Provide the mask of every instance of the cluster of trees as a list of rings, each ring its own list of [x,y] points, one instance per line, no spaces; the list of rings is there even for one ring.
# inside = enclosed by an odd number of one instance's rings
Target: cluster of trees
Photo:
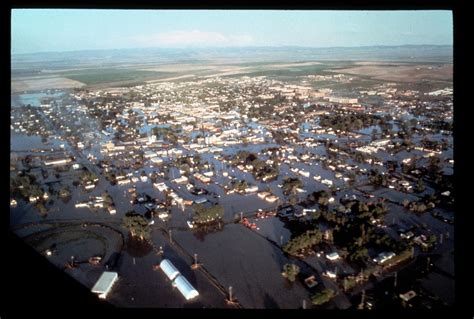
[[[318,229],[309,230],[304,233],[303,234],[292,239],[286,244],[283,247],[283,251],[291,255],[295,255],[299,252],[304,249],[309,248],[320,243],[323,237],[323,233]]]
[[[178,135],[170,128],[164,127],[156,127],[152,128],[151,133],[156,136],[160,139],[163,139],[169,141],[172,145],[176,144],[178,139]],[[166,119],[165,118],[165,123],[166,121],[170,119]]]
[[[365,203],[357,201],[351,207],[352,212],[356,214],[357,218],[367,221],[373,219],[380,219],[385,215],[388,210],[386,206],[383,201]]]
[[[362,113],[354,113],[350,114],[337,114],[321,115],[319,124],[324,127],[330,127],[334,129],[334,130],[349,131],[359,130],[363,128],[385,123],[383,122],[380,117],[374,115]]]
[[[289,141],[293,140],[298,141],[298,135],[294,133],[281,131],[282,130],[271,130],[271,132],[272,136],[276,143],[280,145],[284,145],[288,144]]]
[[[286,264],[283,266],[283,270],[282,275],[290,281],[293,282],[297,279],[296,278],[300,271],[300,267],[295,264]]]
[[[93,182],[97,180],[98,180],[98,176],[94,173],[88,170],[84,166],[84,169],[80,176],[80,178],[84,183],[89,182],[87,181]]]
[[[112,198],[108,192],[106,190],[103,194],[102,192],[102,196],[104,203],[104,207],[107,208],[115,205]]]
[[[315,192],[314,192],[308,195],[307,198],[307,202],[309,202],[311,204],[318,204],[321,206],[328,206],[329,204],[329,200],[331,196],[327,191],[323,190]]]
[[[36,197],[40,197],[44,194],[44,190],[41,187],[36,181],[35,175],[24,174],[10,179],[10,188],[11,196],[18,194],[22,196],[23,198],[27,199],[31,196]]]
[[[246,165],[252,165],[252,172],[253,176],[257,179],[264,179],[269,180],[267,179],[277,178],[279,173],[278,166],[276,165],[269,165],[264,161],[258,158],[256,154],[245,151],[239,151],[234,157],[231,162],[233,165],[237,165],[241,164]]]
[[[296,193],[296,189],[299,188],[300,188],[304,185],[303,184],[300,179],[296,178],[289,177],[285,177],[283,180],[282,187],[283,192],[285,195],[294,194]]]
[[[122,222],[123,227],[129,230],[131,236],[137,238],[141,240],[149,240],[151,237],[151,228],[146,218],[139,214],[134,211],[129,211],[124,215]]]
[[[68,185],[65,185],[61,187],[59,191],[59,197],[63,198],[67,198],[67,197],[71,196],[71,191]]]
[[[425,189],[425,185],[422,178],[419,178],[417,181],[416,185],[415,186],[414,190],[416,193],[420,193],[424,191]]]
[[[224,208],[221,204],[211,206],[209,207],[205,207],[199,204],[195,206],[193,219],[196,224],[203,224],[211,222],[222,218],[224,214]]]
[[[423,200],[416,202],[417,201],[410,202],[409,200],[405,199],[402,203],[404,207],[415,213],[423,213],[430,209],[434,208],[435,204],[431,201],[427,202],[426,204]]]
[[[388,175],[386,174],[382,174],[377,170],[373,169],[370,171],[369,180],[372,185],[378,186],[382,186],[387,187],[388,185]]]
[[[326,288],[312,296],[311,300],[313,305],[322,305],[328,302],[335,296],[335,292],[333,289],[329,288]]]
[[[315,221],[319,221],[317,220],[322,219],[325,221],[329,223],[335,224],[337,228],[337,226],[344,226],[348,221],[348,220],[347,216],[340,214],[339,214],[335,211],[329,211],[324,209],[319,211],[312,212],[311,216],[314,222]]]
[[[234,189],[239,192],[244,192],[247,187],[248,187],[248,184],[246,180],[234,180],[232,183]]]

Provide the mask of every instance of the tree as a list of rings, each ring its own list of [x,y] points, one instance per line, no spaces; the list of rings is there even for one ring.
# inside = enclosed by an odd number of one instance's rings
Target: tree
[[[328,302],[334,297],[335,293],[335,292],[333,289],[329,288],[325,288],[325,289],[320,292],[319,292],[312,296],[311,300],[314,305],[320,305],[324,304]]]
[[[289,281],[293,282],[296,280],[296,276],[299,274],[300,268],[295,264],[286,264],[283,266],[283,270],[282,275],[288,279]]]
[[[287,195],[291,193],[295,194],[297,188],[301,188],[302,186],[302,182],[298,178],[294,178],[286,177],[285,178],[283,181],[282,189],[285,195]]]
[[[372,130],[372,134],[371,138],[372,136],[372,141],[375,141],[377,138],[377,130],[375,129]]]
[[[129,230],[132,237],[138,238],[142,240],[146,240],[150,239],[151,235],[151,229],[149,225],[147,220],[142,216],[133,211],[128,211],[125,215],[122,221],[122,225]]]
[[[367,248],[363,247],[358,247],[354,252],[349,255],[349,259],[352,261],[361,261],[365,260],[369,257]]]
[[[198,204],[195,208],[194,215],[193,219],[195,223],[200,224],[202,224],[214,221],[223,217],[224,213],[224,207],[221,205],[214,205],[210,207],[207,208],[202,205]]]
[[[69,197],[71,194],[71,193],[70,189],[68,185],[64,185],[59,191],[59,196],[63,198]]]
[[[292,194],[291,196],[290,194],[289,201],[288,199],[289,204],[294,206],[295,205],[298,203],[298,197],[296,195]]]
[[[291,255],[296,255],[300,251],[318,244],[322,241],[323,235],[319,229],[314,229],[316,230],[311,230],[307,231],[301,235],[291,239],[288,243],[283,246],[283,251]]]
[[[248,184],[247,181],[243,180],[238,180],[233,183],[234,190],[235,189],[240,192],[246,191],[244,190],[248,188]]]
[[[425,190],[425,186],[422,178],[419,178],[416,185],[415,190],[415,192],[420,193],[424,191]]]
[[[36,205],[36,207],[38,210],[40,214],[40,215],[44,216],[48,214],[48,210],[47,209],[42,202],[38,202]]]

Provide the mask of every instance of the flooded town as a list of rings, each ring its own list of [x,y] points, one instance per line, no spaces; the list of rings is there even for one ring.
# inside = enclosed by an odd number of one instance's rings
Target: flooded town
[[[97,298],[118,307],[159,308],[346,309],[439,309],[454,305],[454,234],[452,46],[423,51],[425,46],[386,52],[387,57],[370,59],[379,48],[360,55],[348,52],[329,54],[324,50],[282,54],[279,50],[262,49],[258,59],[251,48],[237,61],[232,53],[210,52],[208,57],[184,56],[165,60],[119,61],[112,65],[99,66],[65,63],[54,55],[51,60],[13,59],[10,122],[10,229],[48,261],[90,290]]]

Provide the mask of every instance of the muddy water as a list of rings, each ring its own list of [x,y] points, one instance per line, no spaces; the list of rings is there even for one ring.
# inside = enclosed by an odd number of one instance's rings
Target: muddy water
[[[290,262],[279,249],[271,244],[265,239],[238,224],[230,224],[225,226],[225,232],[219,232],[208,234],[203,241],[199,241],[189,232],[177,232],[173,235],[174,239],[188,251],[198,253],[199,259],[205,266],[225,287],[232,286],[235,297],[246,308],[296,308],[300,307],[303,299],[308,298],[308,292],[299,282],[289,285],[285,278],[281,275],[283,265]]]

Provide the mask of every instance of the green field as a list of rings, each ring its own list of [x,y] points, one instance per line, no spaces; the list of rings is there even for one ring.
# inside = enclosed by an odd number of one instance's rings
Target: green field
[[[87,85],[92,85],[116,82],[138,82],[149,79],[172,75],[171,73],[166,72],[146,71],[142,70],[126,69],[102,68],[96,69],[87,69],[75,71],[70,71],[62,73],[61,75],[67,78],[81,82]]]

